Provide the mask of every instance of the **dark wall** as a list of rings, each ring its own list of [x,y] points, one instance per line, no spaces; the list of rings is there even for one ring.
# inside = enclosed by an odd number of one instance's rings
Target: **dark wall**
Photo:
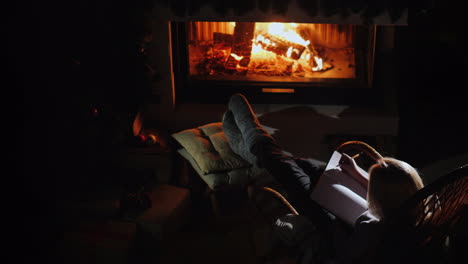
[[[11,21],[16,24],[11,46],[16,52],[10,63],[16,65],[14,70],[17,77],[14,83],[23,89],[24,104],[21,111],[25,114],[25,131],[40,136],[40,140],[27,141],[25,148],[29,153],[31,143],[41,144],[42,148],[35,148],[46,161],[40,164],[46,167],[52,175],[57,175],[57,181],[67,178],[77,180],[96,176],[91,175],[99,165],[108,162],[102,158],[112,152],[113,144],[119,141],[131,131],[131,121],[145,97],[150,91],[147,81],[143,44],[146,31],[145,22],[145,13],[147,6],[141,0],[130,3],[107,1],[77,1],[64,4],[55,3],[48,5],[18,7],[16,16]]]
[[[418,167],[424,166],[436,161],[449,158],[459,154],[467,153],[467,141],[466,136],[468,131],[466,127],[467,114],[466,85],[466,47],[463,40],[464,30],[461,22],[465,16],[462,7],[452,1],[437,1],[435,9],[412,9],[410,15],[409,26],[400,28],[398,37],[404,41],[397,41],[399,54],[399,88],[398,93],[401,124],[400,123],[399,157]]]
[[[106,188],[116,175],[112,153],[123,143],[122,139],[131,131],[130,123],[135,112],[150,88],[146,84],[146,70],[141,49],[145,32],[144,15],[146,4],[141,1],[80,1],[32,3],[28,1],[15,3],[5,9],[6,13],[7,44],[4,62],[7,66],[5,88],[9,95],[2,98],[8,103],[11,120],[7,127],[14,134],[5,138],[14,151],[11,155],[11,174],[4,186],[8,189],[10,213],[15,215],[12,244],[16,244],[25,252],[14,256],[18,261],[22,258],[40,259],[44,257],[57,258],[57,244],[61,222],[57,204],[77,195],[84,199],[89,198],[92,189]]]

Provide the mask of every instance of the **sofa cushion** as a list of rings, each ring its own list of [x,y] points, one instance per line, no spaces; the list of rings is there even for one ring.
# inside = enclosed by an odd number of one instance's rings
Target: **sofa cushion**
[[[230,171],[234,169],[245,168],[251,167],[252,165],[233,152],[222,129],[222,125],[219,121],[218,123],[212,123],[202,126],[196,128],[188,129],[175,133],[171,135],[191,156],[200,170],[202,174],[207,174]]]
[[[218,191],[225,187],[233,184],[240,185],[245,185],[249,183],[248,174],[249,176],[248,170],[251,168],[241,168],[228,171],[213,173],[203,173],[194,158],[190,155],[186,149],[182,148],[178,150],[179,154],[188,161],[195,171],[211,190]],[[232,171],[238,171],[233,175]]]
[[[195,171],[207,185],[210,189],[214,191],[218,191],[226,188],[227,187],[238,186],[245,186],[251,184],[261,186],[277,186],[275,181],[269,173],[264,169],[259,168],[254,166],[243,168],[234,169],[227,171],[207,174],[203,173],[194,158],[190,155],[186,149],[182,148],[177,151],[182,157],[188,161]]]

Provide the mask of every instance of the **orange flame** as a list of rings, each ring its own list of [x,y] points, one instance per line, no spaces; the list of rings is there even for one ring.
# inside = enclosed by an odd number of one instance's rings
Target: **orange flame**
[[[275,61],[277,55],[273,52],[268,51],[266,47],[274,47],[276,44],[263,34],[266,33],[276,36],[306,47],[305,51],[297,61],[293,61],[294,65],[302,65],[302,67],[311,71],[319,71],[323,70],[323,59],[309,49],[310,40],[304,40],[296,31],[299,24],[293,23],[256,23],[259,34],[252,41],[253,43],[251,52],[253,60],[257,59],[263,61]],[[287,49],[286,56],[284,56],[290,59],[293,53],[299,53],[299,51],[292,46]],[[315,62],[315,66],[314,68],[311,62],[311,57]],[[239,60],[237,57],[233,57]]]
[[[300,35],[296,33],[295,29],[298,25],[294,23],[270,23],[268,30],[268,33],[282,37],[292,42],[294,42],[300,44],[304,46],[306,46],[311,42],[303,39]]]
[[[316,56],[314,56],[314,59],[317,64],[317,66],[312,68],[313,71],[319,71],[323,69],[323,59]]]
[[[238,55],[233,53],[229,54],[238,61],[240,61],[243,57],[244,56],[240,56]]]

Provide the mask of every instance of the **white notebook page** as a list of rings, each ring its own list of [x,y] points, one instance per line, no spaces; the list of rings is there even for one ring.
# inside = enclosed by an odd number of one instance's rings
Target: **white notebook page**
[[[335,150],[324,172],[320,177],[310,196],[310,198],[348,224],[353,225],[355,221],[368,207],[366,196],[367,192],[365,188],[361,185],[353,178],[345,173],[339,166],[339,161],[342,155]]]

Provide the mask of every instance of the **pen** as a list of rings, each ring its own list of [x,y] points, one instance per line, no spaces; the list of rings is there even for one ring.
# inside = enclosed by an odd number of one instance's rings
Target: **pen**
[[[354,159],[360,156],[362,154],[360,153],[357,154],[351,157],[351,159]],[[336,167],[339,167],[341,162],[341,159],[339,163],[338,161],[338,165],[337,163]]]
[[[353,159],[354,159],[360,156],[362,154],[360,153],[356,154],[355,155],[350,158]],[[340,165],[341,164],[337,164],[336,167],[339,167]]]

